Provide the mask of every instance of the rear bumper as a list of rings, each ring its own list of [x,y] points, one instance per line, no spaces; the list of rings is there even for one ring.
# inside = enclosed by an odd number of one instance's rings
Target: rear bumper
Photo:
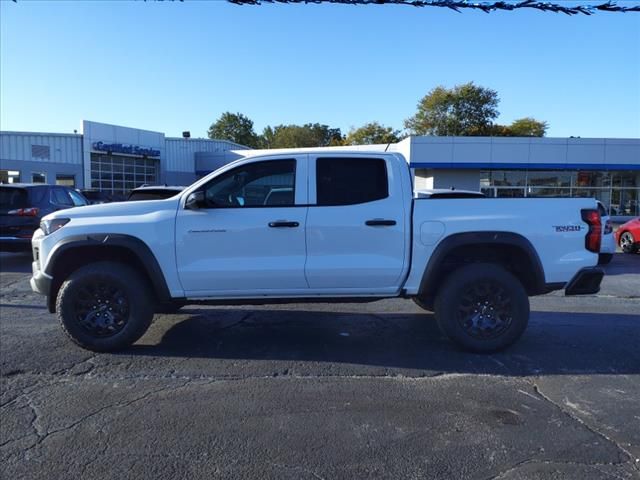
[[[609,234],[603,235],[601,243],[600,253],[605,254],[614,254],[616,251],[616,241],[615,237],[613,233]]]
[[[594,294],[599,292],[600,288],[600,284],[604,275],[603,269],[596,267],[590,267],[579,270],[569,283],[565,286],[565,295],[573,295]]]

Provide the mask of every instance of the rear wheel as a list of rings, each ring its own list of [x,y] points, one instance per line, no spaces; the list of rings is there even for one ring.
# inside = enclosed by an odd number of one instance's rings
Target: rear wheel
[[[525,289],[517,278],[501,267],[493,264],[473,264],[461,268],[449,275],[438,292],[435,304],[435,314],[438,325],[443,333],[464,349],[476,352],[492,352],[506,348],[517,340],[527,327],[529,315],[529,301]]]
[[[626,231],[620,236],[619,243],[620,247],[624,253],[635,253],[639,250],[636,244],[635,245],[635,240],[631,232]]]
[[[153,296],[145,279],[133,269],[123,264],[112,262],[97,262],[80,268],[74,272],[63,283],[58,293],[56,307],[58,318],[66,334],[77,344],[86,349],[99,352],[114,351],[128,347],[140,338],[147,330],[153,318]]]

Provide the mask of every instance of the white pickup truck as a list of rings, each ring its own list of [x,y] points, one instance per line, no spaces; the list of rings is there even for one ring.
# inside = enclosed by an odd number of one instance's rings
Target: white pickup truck
[[[411,172],[405,159],[398,153],[298,150],[244,158],[218,169],[170,199],[85,206],[46,215],[32,241],[34,255],[32,289],[47,296],[50,312],[56,312],[67,335],[80,346],[95,351],[111,351],[129,346],[144,334],[156,312],[189,304],[258,304],[293,302],[361,302],[393,297],[410,298],[434,313],[440,329],[463,348],[483,353],[510,346],[526,330],[529,314],[529,297],[564,288],[567,295],[597,293],[603,273],[597,266],[602,226],[595,199],[500,199],[441,196],[422,198],[413,192]]]

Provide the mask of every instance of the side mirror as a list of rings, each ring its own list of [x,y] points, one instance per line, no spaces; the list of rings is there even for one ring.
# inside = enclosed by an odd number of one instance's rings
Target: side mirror
[[[204,202],[205,196],[203,191],[196,191],[189,194],[186,200],[185,205],[185,209],[199,209]]]

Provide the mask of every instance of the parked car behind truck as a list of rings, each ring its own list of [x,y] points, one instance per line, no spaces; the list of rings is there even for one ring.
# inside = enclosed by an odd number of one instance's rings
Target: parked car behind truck
[[[34,233],[39,227],[42,218],[48,214],[55,211],[88,204],[87,199],[75,190],[64,186],[41,184],[17,184],[0,184],[0,251],[18,252],[31,250],[31,239]]]
[[[252,303],[373,301],[393,297],[418,298],[423,305],[433,310],[440,329],[461,347],[483,353],[508,347],[524,333],[529,317],[529,297],[564,288],[566,295],[597,293],[603,273],[597,266],[601,237],[601,219],[594,199],[415,198],[409,166],[400,153],[294,150],[286,153],[246,157],[211,173],[170,199],[100,205],[48,215],[33,239],[34,255],[32,289],[47,296],[49,310],[57,314],[66,333],[77,344],[93,351],[110,351],[128,347],[145,333],[158,306],[176,303],[248,304]],[[264,204],[269,192],[291,188],[290,198],[275,205]]]
[[[621,225],[616,232],[616,242],[624,253],[637,253],[640,249],[640,217],[636,217]]]

